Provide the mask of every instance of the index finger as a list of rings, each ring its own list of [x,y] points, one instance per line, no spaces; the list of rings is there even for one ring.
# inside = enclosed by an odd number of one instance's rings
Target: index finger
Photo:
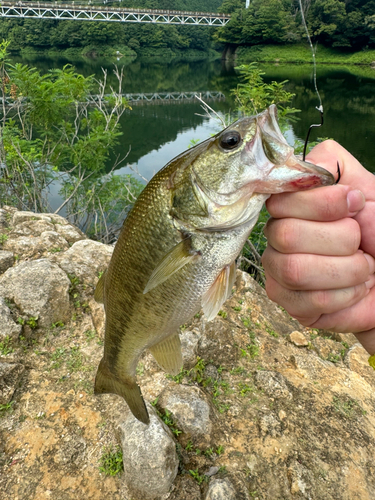
[[[335,185],[315,189],[307,191],[302,191],[294,193],[285,193],[273,195],[267,200],[266,205],[268,211],[273,218],[293,218],[326,222],[338,220],[347,217],[351,217],[357,214],[365,205],[365,198],[361,191],[357,190],[353,190],[350,186],[342,185]]]

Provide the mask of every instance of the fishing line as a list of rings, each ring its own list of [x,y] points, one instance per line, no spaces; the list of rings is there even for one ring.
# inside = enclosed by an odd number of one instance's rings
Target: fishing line
[[[307,25],[305,18],[302,4],[302,0],[299,0],[299,4],[301,13],[302,21],[312,53],[313,63],[313,78],[315,90],[319,100],[319,107],[315,108],[320,112],[321,124],[313,124],[310,126],[305,140],[303,154],[303,160],[305,160],[307,146],[310,133],[313,127],[318,127],[322,126],[324,122],[323,117],[323,106],[320,94],[317,85],[316,58],[316,54],[309,33]]]

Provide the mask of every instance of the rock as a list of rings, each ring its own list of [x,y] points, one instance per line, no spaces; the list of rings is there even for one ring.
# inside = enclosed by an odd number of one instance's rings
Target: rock
[[[60,255],[56,254],[53,259],[66,273],[72,276],[76,276],[82,283],[93,285],[97,284],[99,272],[103,272],[108,266],[113,250],[112,246],[86,239],[76,242],[70,249]]]
[[[342,344],[330,339],[318,337],[312,341],[312,343],[321,358],[335,363],[341,361],[341,353],[344,348]]]
[[[218,369],[213,365],[211,364],[207,364],[205,368],[205,376],[207,379],[210,378],[212,382],[217,381],[220,377]]]
[[[9,299],[14,302],[21,314],[30,317],[38,318],[38,327],[47,327],[59,321],[66,322],[70,317],[69,294],[70,281],[64,272],[55,264],[46,259],[23,262],[16,267],[8,269],[4,274],[0,276],[0,296]]]
[[[290,484],[290,491],[292,495],[296,494],[300,494],[306,498],[311,498],[307,490],[311,488],[309,488],[306,483],[311,483],[311,480],[314,480],[309,472],[303,465],[298,462],[294,462],[293,464],[289,466],[287,473]]]
[[[158,399],[158,403],[163,409],[167,409],[171,414],[174,421],[178,428],[183,431],[185,440],[192,439],[197,446],[206,446],[210,443],[212,426],[210,418],[210,408],[203,393],[198,387],[192,386],[185,386],[179,384],[165,389]]]
[[[196,330],[191,331],[189,330],[185,330],[180,333],[180,337],[182,349],[183,361],[183,365],[185,369],[189,369],[193,367],[196,363],[197,359],[197,352],[198,344],[200,337],[200,333]]]
[[[326,332],[329,333],[332,337],[332,339],[338,342],[345,343],[347,343],[350,347],[357,343],[358,341],[354,334],[350,333]]]
[[[308,345],[308,341],[304,335],[301,332],[297,331],[293,331],[289,336],[289,340],[297,346],[300,347],[306,346]]]
[[[124,420],[120,423],[119,428],[123,453],[124,471],[124,478],[131,495],[132,500],[155,500],[165,495],[170,491],[178,469],[178,459],[175,444],[170,430],[157,416],[151,405],[147,405],[150,417],[150,424],[146,425],[140,422],[128,412]]]
[[[39,236],[46,231],[53,231],[54,227],[50,220],[44,220],[40,219],[36,220],[31,220],[29,219],[19,223],[13,228],[9,234],[10,239],[11,238],[23,236],[30,236],[34,237]],[[14,221],[15,215],[13,219]]]
[[[292,395],[288,389],[287,385],[284,378],[281,374],[277,372],[267,371],[257,371],[255,375],[255,380],[258,387],[264,390],[266,394],[272,397],[277,398],[286,398],[291,399]]]
[[[267,414],[269,415],[264,415],[260,420],[260,426],[261,434],[264,436],[268,434],[272,436],[270,437],[275,437],[280,435],[281,433],[281,427],[280,423],[276,417],[272,414]]]
[[[90,310],[92,321],[96,331],[102,339],[104,339],[105,329],[105,313],[103,305],[97,302],[92,298],[88,302]]]
[[[41,257],[38,254],[38,247],[40,250],[40,239],[32,237],[15,237],[7,240],[3,245],[3,249],[11,252],[18,256],[22,256],[23,259],[27,259],[36,256]],[[44,249],[41,250],[44,251]]]
[[[13,266],[14,261],[14,257],[13,253],[8,251],[0,250],[0,274],[4,273],[7,269]]]
[[[22,326],[14,321],[11,314],[10,310],[7,306],[4,299],[0,296],[0,342],[6,337],[17,338],[22,330]]]
[[[4,405],[10,402],[17,387],[20,379],[24,371],[24,366],[20,364],[12,364],[8,363],[0,362],[0,405]]]
[[[44,231],[40,236],[40,242],[42,249],[52,251],[52,250],[61,252],[60,251],[66,250],[70,247],[67,242],[58,232],[54,231]]]
[[[236,500],[236,492],[234,488],[230,482],[226,479],[215,479],[210,482],[207,493],[204,500]]]
[[[195,480],[189,475],[185,475],[183,476],[177,476],[176,480],[173,486],[173,490],[171,494],[168,498],[168,500],[201,500],[201,493],[200,488]]]
[[[1,231],[8,228],[9,226],[9,220],[10,216],[9,216],[7,211],[3,209],[0,209],[0,231]]]
[[[344,363],[353,371],[357,373],[362,377],[369,383],[375,387],[375,370],[369,365],[368,361],[369,355],[367,351],[363,348],[361,344],[357,343],[348,350],[344,359]]]
[[[87,239],[87,236],[81,231],[77,228],[69,224],[70,225],[64,224],[66,225],[60,224],[55,224],[55,231],[57,231],[67,242],[72,243],[85,239]]]
[[[49,223],[53,222],[49,214],[36,213],[28,211],[17,211],[17,210],[13,213],[13,217],[12,222],[13,226],[16,226],[25,222],[36,221],[44,221]]]
[[[210,468],[206,473],[205,471],[205,476],[210,477],[218,473],[220,469],[219,467],[215,466],[211,467]]]
[[[39,258],[47,255],[51,252],[59,252],[67,249],[69,246],[66,240],[60,236],[56,231],[43,231],[40,236],[35,237],[31,235],[29,236],[14,237],[7,240],[4,245],[4,249],[11,250],[15,255],[22,256],[22,260],[32,258]]]

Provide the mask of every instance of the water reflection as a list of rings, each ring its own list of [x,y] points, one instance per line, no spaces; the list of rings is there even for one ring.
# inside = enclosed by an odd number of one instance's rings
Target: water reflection
[[[188,147],[191,139],[203,140],[219,129],[212,121],[197,115],[201,113],[200,103],[180,102],[167,104],[136,106],[122,116],[121,125],[123,134],[112,158],[105,168],[110,169],[115,157],[123,158],[128,152],[125,164],[137,165],[145,177],[149,177],[168,161]],[[324,105],[325,123],[323,128],[313,130],[311,140],[321,137],[334,138],[350,151],[371,171],[375,171],[371,144],[375,138],[375,70],[368,67],[328,67],[318,65],[317,81]],[[213,103],[211,107],[224,114],[236,108],[231,92],[238,82],[233,66],[218,61],[180,62],[165,64],[153,64],[148,61],[121,59],[119,65],[124,65],[124,92],[131,93],[173,91],[181,92],[202,90],[221,91],[226,95],[226,101]],[[310,124],[319,122],[319,114],[314,108],[319,104],[312,83],[312,66],[269,66],[263,66],[266,81],[278,81],[289,80],[287,90],[296,94],[291,106],[301,109],[298,122],[294,123],[290,136],[304,139]],[[109,83],[114,85],[113,65],[105,60],[93,60],[83,59],[71,61],[65,58],[42,57],[38,55],[30,58],[15,58],[15,62],[28,63],[44,71],[72,62],[78,71],[86,76],[93,74],[99,79],[102,75],[102,67],[107,70]]]

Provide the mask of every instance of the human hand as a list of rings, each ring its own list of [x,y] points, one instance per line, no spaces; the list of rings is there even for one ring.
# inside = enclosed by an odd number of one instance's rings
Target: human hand
[[[263,255],[263,263],[266,275],[266,290],[269,297],[282,306],[305,326],[341,332],[353,332],[371,355],[375,352],[375,176],[362,167],[354,157],[335,141],[325,141],[314,148],[307,157],[309,161],[325,168],[337,176],[337,161],[340,165],[341,179],[338,185],[302,192],[272,195],[267,203],[267,208],[272,217],[266,225],[265,234],[268,240],[268,246]]]

